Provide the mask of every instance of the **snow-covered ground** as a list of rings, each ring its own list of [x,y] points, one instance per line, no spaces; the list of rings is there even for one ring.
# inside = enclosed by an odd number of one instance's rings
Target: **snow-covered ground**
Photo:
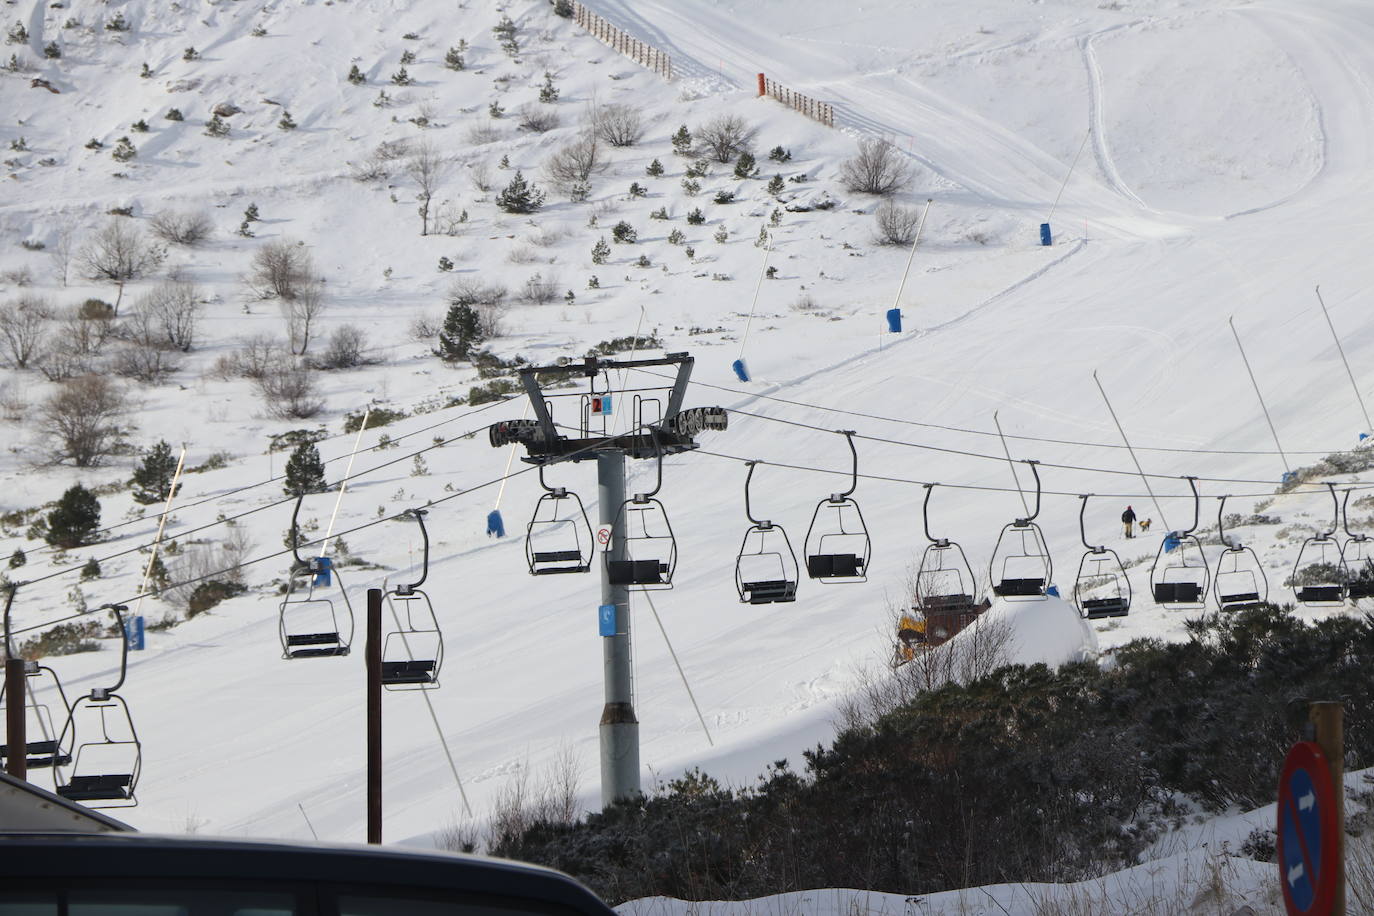
[[[479,381],[470,368],[445,366],[409,331],[416,318],[440,319],[455,276],[521,289],[533,273],[558,280],[555,304],[514,303],[493,349],[544,364],[640,329],[697,358],[688,404],[731,407],[730,428],[665,464],[662,497],[681,543],[676,588],[653,599],[711,731],[704,734],[646,602],[634,600],[636,687],[646,785],[691,764],[737,782],[831,734],[836,700],[890,657],[892,618],[923,540],[920,483],[934,482],[931,531],[958,540],[983,572],[1001,527],[1024,511],[993,424],[995,411],[1013,458],[1041,461],[1043,525],[1064,595],[1078,570],[1078,495],[1089,493],[1088,539],[1121,550],[1137,597],[1131,616],[1092,627],[1101,651],[1141,636],[1178,637],[1184,615],[1150,603],[1147,572],[1163,531],[1192,521],[1185,474],[1199,477],[1204,527],[1228,494],[1227,510],[1282,518],[1234,532],[1262,556],[1276,597],[1304,536],[1330,521],[1330,499],[1319,483],[1274,497],[1283,470],[1353,446],[1366,423],[1312,289],[1318,282],[1365,399],[1374,333],[1359,305],[1374,276],[1364,245],[1374,180],[1374,9],[1361,2],[1123,0],[1104,4],[874,0],[849,10],[813,0],[592,0],[590,8],[675,57],[672,84],[635,65],[535,2],[162,3],[149,0],[64,7],[26,0],[7,7],[29,36],[2,49],[33,70],[0,73],[0,144],[8,147],[0,221],[0,303],[33,292],[64,308],[114,290],[52,271],[64,229],[82,244],[122,206],[141,229],[162,210],[205,210],[216,230],[202,247],[172,247],[167,264],[197,284],[206,302],[200,342],[166,385],[130,388],[132,443],[185,442],[191,466],[224,452],[227,467],[189,476],[168,534],[182,542],[223,537],[216,520],[278,502],[284,454],[267,452],[269,435],[323,423],[332,481],[353,447],[342,416],[373,402],[414,416],[366,434],[337,524],[353,554],[382,568],[343,573],[357,610],[365,587],[411,575],[419,542],[413,523],[376,521],[433,500],[431,590],[447,640],[442,689],[428,695],[476,819],[516,773],[540,773],[564,750],[581,760],[584,798],[594,804],[602,661],[592,577],[528,577],[519,534],[540,490],[532,473],[511,478],[500,503],[511,538],[484,535],[509,455],[485,444],[488,423],[522,416],[522,403],[444,407]],[[358,839],[364,826],[362,657],[285,663],[278,656],[279,556],[250,569],[253,592],[150,638],[125,687],[146,751],[135,825],[154,830]],[[302,240],[327,280],[321,340],[346,323],[363,328],[379,366],[320,374],[325,411],[312,422],[271,419],[248,380],[220,378],[213,367],[247,336],[285,334],[277,304],[247,294],[241,279],[262,242]],[[759,459],[754,505],[801,541],[815,503],[840,487],[850,458],[839,428],[858,431],[859,501],[872,534],[875,564],[865,585],[803,583],[796,605],[751,607],[735,600],[732,563],[744,528],[742,459]],[[88,606],[133,597],[157,519],[116,494],[103,499],[110,540],[61,558],[12,529],[4,551],[23,545],[30,559],[18,594],[15,625],[29,627],[72,613],[77,567],[101,556],[103,578],[78,585]],[[466,816],[426,703],[415,693],[387,696],[386,837],[422,837]],[[542,161],[575,134],[590,105],[641,105],[649,126],[640,146],[616,150],[585,204],[554,193],[534,217],[503,215],[492,203],[517,168],[543,186]],[[836,178],[857,137],[889,137],[916,168],[902,204],[934,203],[902,300],[905,331],[883,333],[908,252],[873,244],[873,197],[845,192]],[[71,485],[127,479],[132,458],[92,471],[45,466],[35,418],[52,385],[35,371],[6,369],[5,510],[35,507]],[[351,177],[382,141],[427,139],[457,161],[435,198],[469,219],[451,235],[419,236],[414,183],[400,171],[366,184]],[[760,178],[738,179],[718,162],[691,198],[670,134],[727,112],[756,125]],[[776,172],[794,203],[832,195],[835,210],[783,211],[752,323],[747,316],[765,252],[753,244],[776,207],[764,184]],[[833,131],[754,95],[757,72],[835,104]],[[291,508],[282,504],[242,518],[258,557],[279,552]],[[70,691],[108,680],[117,657],[109,651],[54,660]],[[550,71],[563,127],[539,135],[515,127]],[[1227,320],[1241,334],[1287,456],[1278,456]],[[590,248],[624,219],[640,237],[593,266]],[[1150,498],[1092,377],[1095,371],[1149,475]],[[1154,523],[1147,538],[1123,541],[1116,518],[1127,503]],[[505,56],[490,30],[505,10],[519,26],[520,57]],[[596,510],[591,467],[551,470]],[[1042,248],[1037,235],[1081,146],[1083,152],[1054,214],[1055,245]],[[211,106],[234,102],[227,139],[202,134]],[[317,496],[304,512],[324,530],[334,497]],[[442,64],[460,38],[470,43],[461,73]],[[250,202],[262,213],[250,239],[235,234]],[[138,155],[122,165],[109,152],[127,134]],[[742,350],[755,379],[741,384],[729,367]],[[129,284],[124,309],[133,311],[152,280]],[[409,49],[411,86],[389,82]],[[652,468],[637,467],[630,486],[649,486]],[[142,612],[156,620],[170,608],[148,599]],[[765,158],[775,144],[791,150],[789,163]],[[343,79],[356,63],[367,84]],[[278,129],[283,108],[300,126]],[[118,12],[130,30],[104,28]]]

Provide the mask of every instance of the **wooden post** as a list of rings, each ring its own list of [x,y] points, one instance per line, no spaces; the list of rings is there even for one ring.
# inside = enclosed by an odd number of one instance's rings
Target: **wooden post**
[[[382,644],[382,589],[370,588],[367,592],[367,634],[365,652],[366,666],[367,798],[367,843],[379,845],[382,841],[382,695],[381,672]]]
[[[1343,716],[1343,705],[1337,701],[1319,701],[1309,704],[1309,718],[1315,729],[1315,741],[1320,747],[1328,762],[1336,810],[1336,819],[1339,826],[1337,848],[1334,860],[1338,872],[1336,893],[1330,912],[1332,916],[1346,916],[1345,847],[1345,816]]]
[[[7,657],[5,663],[5,685],[8,702],[6,710],[6,741],[8,748],[6,768],[8,775],[21,780],[27,780],[27,744],[25,711],[25,661],[18,657]]]

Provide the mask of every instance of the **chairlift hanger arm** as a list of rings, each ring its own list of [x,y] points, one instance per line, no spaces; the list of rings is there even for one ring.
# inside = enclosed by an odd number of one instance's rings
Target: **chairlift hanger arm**
[[[1035,510],[1027,517],[1023,519],[1017,519],[1016,523],[1018,527],[1024,527],[1033,522],[1040,512],[1041,506],[1041,496],[1042,486],[1037,467],[1040,462],[1034,459],[1027,459],[1023,462],[1030,466],[1035,481],[1036,489]]]
[[[755,466],[760,462],[756,460],[750,460],[746,462],[748,469],[745,484],[745,504],[746,516],[753,525],[761,527],[770,527],[772,522],[766,521],[762,521],[753,517],[751,508],[750,495],[750,484]]]
[[[661,448],[659,444],[657,429],[649,425],[648,430],[654,448],[656,472],[656,482],[652,491],[635,495],[633,501],[637,503],[646,502],[653,497],[661,490],[662,480],[662,463],[663,457]]]
[[[857,432],[853,430],[838,430],[839,433],[845,436],[852,455],[851,478],[851,483],[849,488],[845,491],[835,495],[840,499],[847,498],[853,494],[857,488],[858,474],[858,463],[857,450],[853,440]]]
[[[1241,546],[1238,540],[1234,546],[1228,543],[1225,533],[1224,524],[1224,506],[1227,499],[1228,495],[1219,496],[1218,521],[1218,537],[1224,550],[1238,550]]]
[[[930,532],[929,525],[929,515],[928,508],[933,488],[938,484],[934,483],[924,483],[925,493],[922,512],[923,516],[923,526],[925,535],[932,544],[938,547],[947,546],[949,542],[944,539],[938,539],[933,537]]]
[[[1104,551],[1105,547],[1100,545],[1093,545],[1088,542],[1086,538],[1085,513],[1087,501],[1092,494],[1080,494],[1080,537],[1083,544],[1086,549],[1094,553],[1100,553]]]
[[[1349,527],[1348,504],[1350,495],[1354,488],[1345,490],[1342,505],[1342,522],[1344,530],[1347,536],[1353,539],[1362,541],[1367,539],[1367,535],[1363,534],[1357,534],[1351,531]]]
[[[126,605],[112,603],[104,605],[96,610],[109,610],[115,615],[118,626],[121,649],[121,658],[119,679],[113,686],[106,688],[93,688],[89,695],[92,700],[102,701],[121,688],[126,679],[129,641],[125,632],[123,612],[128,610]]]
[[[1326,483],[1333,501],[1333,521],[1330,529],[1321,536],[1323,540],[1332,538],[1340,523],[1341,508],[1340,503],[1336,495],[1334,483],[1328,482]]]
[[[293,511],[291,525],[291,549],[297,568],[306,564],[299,555],[298,550],[298,516],[304,497],[305,493],[299,493],[297,497]]]
[[[429,554],[429,540],[426,527],[423,520],[428,511],[423,508],[414,508],[408,512],[418,523],[422,535],[423,549],[421,578],[412,584],[397,587],[396,594],[402,596],[413,594],[427,579]]]
[[[6,655],[7,659],[16,657],[11,640],[11,609],[19,583],[13,582],[7,582],[4,587],[6,594],[6,600],[3,614],[4,640]]]
[[[1200,496],[1198,490],[1195,476],[1187,476],[1183,477],[1188,481],[1192,492],[1194,504],[1194,520],[1192,526],[1179,534],[1182,536],[1190,535],[1196,530],[1199,524],[1200,502]]]

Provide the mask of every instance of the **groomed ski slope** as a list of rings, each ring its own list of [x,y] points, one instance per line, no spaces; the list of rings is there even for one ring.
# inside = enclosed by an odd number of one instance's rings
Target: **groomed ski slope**
[[[743,385],[730,373],[761,252],[741,243],[718,257],[737,281],[705,289],[686,272],[610,296],[594,321],[520,313],[502,350],[543,362],[633,330],[640,319],[698,359],[688,403],[732,408],[729,431],[703,434],[701,451],[666,461],[662,494],[681,545],[676,588],[653,599],[711,729],[708,745],[646,602],[634,599],[636,687],[646,788],[690,765],[739,783],[832,733],[835,705],[860,674],[886,664],[892,615],[922,537],[919,483],[937,481],[932,528],[960,542],[983,571],[1001,526],[1024,512],[991,422],[996,410],[1015,458],[1038,458],[1045,488],[1042,517],[1061,589],[1070,588],[1078,557],[1077,494],[1090,493],[1089,537],[1122,550],[1139,602],[1128,618],[1095,632],[1102,651],[1139,636],[1179,637],[1183,615],[1150,605],[1146,577],[1159,532],[1192,520],[1184,481],[1152,478],[1159,509],[1147,497],[1091,377],[1095,370],[1149,474],[1200,477],[1203,524],[1215,524],[1216,495],[1243,514],[1271,496],[1283,470],[1226,323],[1234,315],[1292,467],[1353,445],[1365,424],[1312,291],[1320,284],[1366,399],[1374,336],[1362,303],[1374,275],[1364,244],[1370,208],[1374,11],[1357,2],[1163,3],[868,3],[843,12],[818,2],[599,1],[591,8],[674,54],[682,85],[666,88],[585,36],[563,33],[582,58],[631,75],[660,116],[657,143],[696,112],[735,110],[812,149],[826,178],[859,134],[889,134],[921,167],[906,202],[935,201],[903,302],[904,334],[880,334],[906,253],[872,246],[856,217],[838,238],[812,215],[779,228],[773,256],[783,282],[767,285],[745,351],[755,380]],[[528,577],[519,534],[539,489],[532,473],[510,479],[501,505],[511,537],[490,541],[483,532],[496,487],[453,495],[502,476],[508,454],[485,444],[487,423],[522,416],[515,400],[452,423],[422,478],[405,462],[352,483],[338,526],[343,531],[434,498],[430,582],[448,647],[442,687],[430,697],[477,819],[515,776],[539,776],[564,749],[581,761],[585,800],[595,806],[601,660],[592,577]],[[364,832],[362,657],[288,663],[278,659],[277,598],[264,588],[159,634],[133,660],[127,689],[147,755],[133,824],[151,830],[356,839]],[[184,198],[245,188],[230,213],[270,186],[286,186],[349,301],[343,311],[411,367],[328,381],[333,412],[379,395],[407,405],[434,393],[446,370],[407,355],[403,329],[421,296],[395,288],[411,281],[437,302],[431,262],[403,268],[408,236],[365,242],[370,211],[335,191],[339,161],[282,160],[259,144],[252,176],[210,158],[201,143],[195,162],[162,167]],[[861,434],[857,493],[875,543],[870,581],[849,587],[803,582],[796,605],[754,608],[735,600],[732,561],[744,528],[742,459],[760,459],[754,503],[801,542],[815,502],[842,487],[849,455],[838,429]],[[386,837],[421,837],[463,818],[462,805],[423,700],[398,693],[386,701]],[[256,442],[283,424],[252,418],[247,387],[150,395],[145,430],[155,436]],[[1325,490],[1307,487],[1264,510],[1301,530],[1241,529],[1265,558],[1276,597],[1303,532],[1330,519]],[[128,196],[67,170],[2,207],[8,232],[29,233],[65,187],[93,213]],[[394,522],[346,535],[351,551],[405,578],[416,555],[413,524]],[[757,71],[836,104],[837,133],[809,124],[750,92]],[[264,479],[272,469],[263,455],[195,480],[189,498]],[[353,4],[352,35],[323,34],[332,47],[360,41],[368,15],[433,16],[426,3]],[[111,676],[114,652],[59,658],[65,680],[84,687]],[[267,501],[272,487],[177,514],[183,528]],[[1055,246],[1039,248],[1036,232],[1086,131],[1089,143],[1054,215]],[[251,518],[258,555],[278,550],[289,507]],[[295,65],[303,80],[337,81],[340,56],[312,57],[306,44]],[[1149,540],[1122,541],[1116,519],[1127,502],[1156,525]],[[525,277],[473,238],[462,243],[486,276]],[[552,469],[549,480],[576,488],[596,513],[591,466]],[[384,572],[344,569],[356,610]],[[429,443],[430,435],[358,457],[360,471]],[[75,476],[47,470],[32,486],[50,499]],[[248,321],[226,291],[218,335]],[[413,418],[386,430],[393,438],[461,410]],[[788,309],[803,283],[823,306],[816,313]],[[100,586],[123,595],[137,589],[133,567]],[[688,335],[687,328],[724,321],[736,335]],[[249,576],[258,585],[285,571],[280,561]],[[323,528],[333,496],[308,501]],[[317,97],[320,112],[361,103],[340,98]],[[348,453],[343,436],[321,447],[328,459]],[[319,7],[279,14],[302,27]],[[651,468],[637,467],[630,488],[651,486]],[[59,607],[67,582],[37,593]],[[872,200],[853,194],[840,209],[871,209]],[[750,239],[765,209],[734,233]],[[565,225],[582,225],[584,214],[558,210]],[[230,290],[237,265],[212,282]],[[406,318],[373,316],[382,303]]]

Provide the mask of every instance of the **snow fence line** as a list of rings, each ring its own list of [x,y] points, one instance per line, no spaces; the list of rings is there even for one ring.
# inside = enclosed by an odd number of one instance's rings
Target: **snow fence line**
[[[581,2],[573,2],[574,21],[604,43],[648,69],[668,80],[673,78],[671,55],[635,38],[588,9]]]
[[[768,96],[797,111],[829,127],[834,128],[834,114],[832,105],[792,90],[769,78],[763,73],[758,73],[758,97]]]

